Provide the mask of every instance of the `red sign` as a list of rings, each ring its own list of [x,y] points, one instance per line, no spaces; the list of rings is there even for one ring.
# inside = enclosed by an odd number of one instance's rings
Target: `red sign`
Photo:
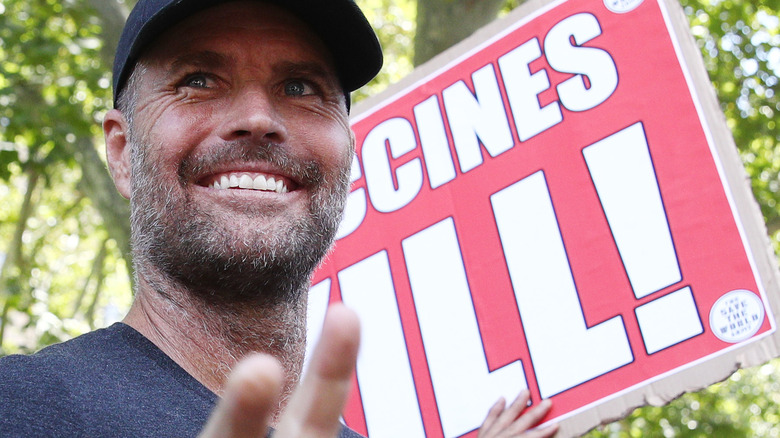
[[[548,419],[558,421],[773,332],[775,326],[722,167],[664,4],[653,0],[571,0],[549,4],[353,118],[358,151],[353,173],[354,184],[336,250],[313,278],[311,318],[316,326],[328,301],[342,300],[360,314],[363,324],[363,342],[357,370],[355,393],[344,416],[347,424],[370,437],[472,437],[498,396],[513,399],[522,388],[530,388],[534,402],[551,397],[555,405]]]

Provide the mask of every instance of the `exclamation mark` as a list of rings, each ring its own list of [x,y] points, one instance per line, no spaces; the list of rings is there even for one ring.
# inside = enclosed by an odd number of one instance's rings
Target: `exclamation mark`
[[[642,123],[637,123],[583,149],[584,156],[635,296],[639,299],[682,281],[681,273]],[[647,352],[651,354],[702,333],[703,329],[690,287],[684,287],[636,308],[636,314]]]

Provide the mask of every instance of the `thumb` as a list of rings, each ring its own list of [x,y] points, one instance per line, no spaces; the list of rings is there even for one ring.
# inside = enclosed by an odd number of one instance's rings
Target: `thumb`
[[[276,438],[295,438],[299,437],[316,438],[335,437],[341,427],[339,418],[351,388],[351,378],[355,368],[360,338],[360,327],[357,315],[341,304],[334,304],[328,311],[319,343],[315,348],[307,374],[293,395],[277,427]]]
[[[265,437],[267,433],[269,420],[277,405],[283,379],[283,373],[280,363],[270,356],[262,354],[257,354],[245,358],[236,365],[229,378],[222,398],[212,413],[199,438],[252,438]]]

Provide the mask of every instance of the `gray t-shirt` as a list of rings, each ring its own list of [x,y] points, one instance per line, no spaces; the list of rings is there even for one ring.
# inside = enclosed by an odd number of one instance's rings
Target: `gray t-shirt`
[[[218,400],[217,396],[201,384],[136,330],[122,323],[116,323],[110,327],[92,332],[63,343],[50,346],[32,355],[13,355],[0,358],[0,437],[195,437],[201,430]],[[357,434],[345,428],[339,438],[358,438]]]

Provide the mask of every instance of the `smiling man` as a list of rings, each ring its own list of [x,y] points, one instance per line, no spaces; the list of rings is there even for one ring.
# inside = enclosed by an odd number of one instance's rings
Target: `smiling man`
[[[108,162],[119,192],[132,200],[132,227],[138,287],[134,304],[124,322],[152,342],[206,388],[219,395],[236,360],[256,351],[270,354],[282,364],[285,378],[279,406],[271,413],[275,422],[299,377],[305,348],[305,308],[310,275],[330,246],[342,213],[348,185],[353,142],[347,116],[345,91],[339,71],[345,70],[343,50],[351,50],[349,61],[368,71],[360,81],[369,79],[382,61],[376,45],[366,54],[352,48],[328,48],[306,23],[286,9],[267,2],[229,2],[196,12],[163,33],[146,47],[124,85],[125,66],[117,73],[118,109],[108,113],[104,122]],[[353,15],[342,25],[352,27],[356,39],[375,38],[352,4],[338,1]],[[158,21],[199,8],[197,2],[178,2],[156,16]],[[319,6],[311,2],[296,7],[311,13]]]
[[[312,272],[330,248],[344,208],[355,142],[348,121],[349,93],[369,81],[382,65],[382,54],[374,32],[352,0],[221,1],[217,0],[139,0],[128,20],[118,47],[113,73],[116,109],[108,112],[103,123],[109,167],[119,193],[130,199],[136,286],[134,303],[124,321],[30,355],[0,358],[0,436],[164,437],[169,436],[237,437],[264,436],[272,426],[276,437],[358,437],[338,422],[354,371],[360,328],[355,314],[340,305],[330,310],[307,377],[300,379],[305,347],[307,293]],[[543,404],[517,419],[527,400],[521,398],[506,409],[497,404],[481,437],[516,436],[537,422],[550,408]],[[549,430],[527,436],[549,436]]]
[[[351,0],[243,1],[139,0],[124,29],[114,65],[115,108],[104,119],[108,163],[118,191],[131,200],[133,252],[137,278],[134,303],[123,322],[28,356],[11,356],[0,361],[0,436],[194,436],[200,432],[221,396],[223,402],[208,430],[215,436],[264,435],[268,425],[279,427],[277,436],[353,436],[337,422],[354,367],[359,335],[357,318],[344,308],[332,309],[325,330],[318,360],[312,362],[312,374],[293,402],[290,397],[299,380],[305,347],[307,293],[310,275],[331,245],[344,207],[354,146],[348,119],[349,93],[372,78],[382,65],[382,54],[374,32]],[[246,362],[235,370],[234,383],[227,384],[227,376],[244,357]],[[280,415],[288,404],[286,423]]]
[[[132,226],[138,283],[137,297],[125,321],[153,342],[211,390],[217,392],[236,359],[256,350],[270,353],[283,363],[288,379],[287,392],[297,380],[304,347],[306,293],[310,274],[329,248],[341,216],[347,189],[353,144],[348,123],[344,93],[328,50],[303,22],[277,6],[255,2],[233,2],[199,12],[159,37],[145,52],[118,101],[120,110],[110,111],[104,120],[108,161],[119,192],[132,200]]]

